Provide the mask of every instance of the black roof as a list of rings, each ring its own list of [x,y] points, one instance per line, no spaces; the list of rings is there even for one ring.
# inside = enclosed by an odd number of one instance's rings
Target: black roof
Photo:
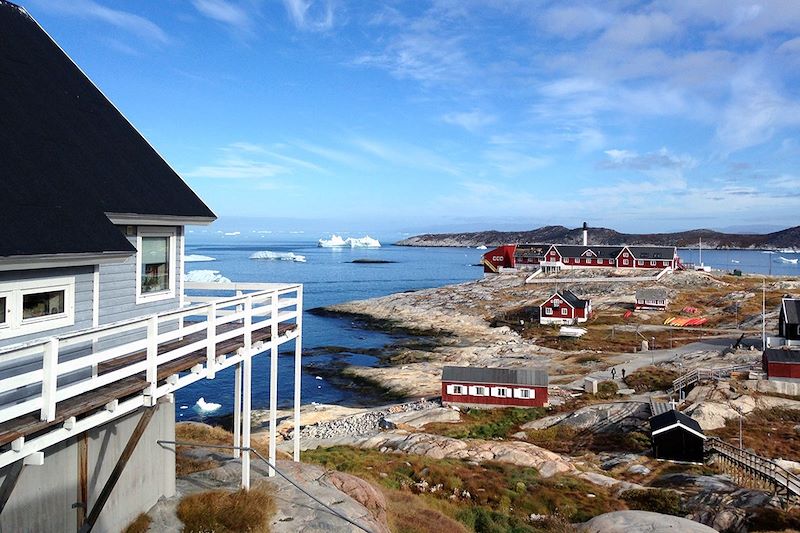
[[[794,298],[783,298],[782,303],[782,313],[784,321],[789,324],[800,324],[800,299]]]
[[[486,384],[525,385],[543,387],[548,386],[548,373],[546,369],[536,368],[489,368],[445,366],[442,371],[442,381],[449,382]]]
[[[593,257],[613,259],[622,251],[623,247],[621,246],[597,245],[555,245],[562,257],[576,258],[579,257]],[[590,250],[594,255],[583,256],[585,253]]]
[[[674,409],[672,409],[654,416],[650,418],[651,431],[655,432],[660,429],[666,428],[673,425],[678,424],[691,429],[701,434],[704,434],[702,428],[698,422],[692,418]]]
[[[674,258],[676,251],[676,247],[654,246],[629,246],[627,247],[635,258],[640,260],[649,259],[664,259],[671,260]]]
[[[215,215],[29,15],[15,4],[0,0],[0,196],[4,200],[0,216],[4,237],[0,242],[0,256],[98,252],[129,252],[133,249],[120,231],[113,226],[104,213],[175,217],[210,221]]]
[[[763,353],[768,362],[796,363],[800,363],[800,348],[792,349],[788,347],[784,347],[782,348],[766,348]]]
[[[556,294],[560,295],[562,299],[568,303],[574,308],[584,308],[588,304],[588,300],[581,299],[569,290],[559,290]]]

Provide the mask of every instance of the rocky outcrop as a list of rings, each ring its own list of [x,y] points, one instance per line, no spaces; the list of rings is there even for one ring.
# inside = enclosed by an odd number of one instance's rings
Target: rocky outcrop
[[[643,402],[614,402],[605,404],[595,404],[580,408],[570,413],[561,413],[532,421],[521,425],[522,429],[538,430],[545,429],[557,424],[562,424],[577,429],[586,429],[595,428],[607,431],[627,430],[638,427],[649,418],[649,406]]]
[[[419,429],[430,423],[455,423],[460,421],[460,412],[454,409],[441,407],[427,410],[413,411],[388,415],[384,417],[382,425],[388,429],[396,429],[404,426]]]
[[[684,518],[645,511],[627,511],[617,511],[603,514],[595,517],[579,528],[582,533],[628,533],[632,532],[653,533],[715,533],[714,529],[704,525]]]
[[[691,404],[684,412],[696,420],[704,430],[711,430],[724,427],[726,421],[735,419],[742,415],[747,415],[757,409],[766,409],[779,408],[800,410],[800,401],[776,397],[766,396],[755,397],[737,393],[731,389],[727,382],[722,382],[712,386],[703,386],[695,387],[686,398]]]
[[[355,476],[345,473],[336,471],[332,471],[325,474],[323,478],[329,482],[335,487],[355,500],[369,510],[378,522],[385,524],[387,521],[387,503],[383,494],[375,487],[368,482]]]

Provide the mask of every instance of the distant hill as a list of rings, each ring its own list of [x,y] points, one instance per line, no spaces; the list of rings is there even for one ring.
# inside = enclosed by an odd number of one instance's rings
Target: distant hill
[[[673,233],[634,234],[622,233],[606,228],[590,228],[588,238],[589,244],[618,245],[624,244],[635,245],[674,245],[680,247],[696,247],[701,238],[705,249],[780,249],[789,248],[800,249],[800,226],[766,234],[741,234],[723,233],[706,229],[699,229]],[[582,228],[571,229],[561,226],[546,226],[534,230],[515,232],[490,231],[446,234],[426,234],[409,237],[395,244],[405,246],[458,247],[496,246],[514,243],[541,243],[582,244]]]

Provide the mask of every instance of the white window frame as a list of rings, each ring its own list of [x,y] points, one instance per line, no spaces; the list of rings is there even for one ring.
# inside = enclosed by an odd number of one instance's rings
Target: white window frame
[[[553,312],[553,309],[549,307],[545,307],[545,315],[552,316]]]
[[[489,388],[483,385],[477,385],[468,387],[468,394],[472,396],[489,396]]]
[[[463,391],[464,387],[465,386],[458,384],[451,384],[447,386],[447,390],[448,394],[457,395],[463,395],[466,393]]]
[[[175,298],[176,290],[177,260],[177,233],[175,228],[150,228],[138,227],[136,239],[136,304],[147,303]],[[169,237],[169,286],[168,290],[148,293],[142,293],[142,237]]]
[[[514,391],[514,398],[521,399],[535,399],[536,395],[535,394],[535,389],[525,388],[515,388]]]
[[[509,388],[505,387],[491,387],[491,396],[499,398],[508,398],[511,396]]]
[[[654,260],[650,260],[650,266],[656,266],[656,261]]]
[[[66,277],[42,278],[11,282],[0,283],[0,297],[6,297],[6,322],[0,325],[0,339],[8,339],[55,329],[73,326],[75,322],[75,277],[67,276]],[[25,295],[56,291],[64,291],[64,311],[60,313],[33,318],[23,319],[23,299]]]
[[[562,307],[561,310],[561,315],[564,316],[568,316],[568,308],[566,307]]]

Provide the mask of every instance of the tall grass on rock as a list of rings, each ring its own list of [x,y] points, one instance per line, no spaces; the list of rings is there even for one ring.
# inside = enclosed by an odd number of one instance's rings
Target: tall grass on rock
[[[625,377],[624,382],[637,393],[668,390],[672,385],[674,380],[678,377],[678,373],[672,370],[651,366],[647,366],[636,370]]]
[[[177,509],[177,515],[184,525],[183,533],[237,533],[241,532],[260,533],[270,533],[269,523],[276,509],[272,491],[267,485],[262,484],[247,490],[241,489],[237,491],[215,490],[188,495],[179,502]]]

